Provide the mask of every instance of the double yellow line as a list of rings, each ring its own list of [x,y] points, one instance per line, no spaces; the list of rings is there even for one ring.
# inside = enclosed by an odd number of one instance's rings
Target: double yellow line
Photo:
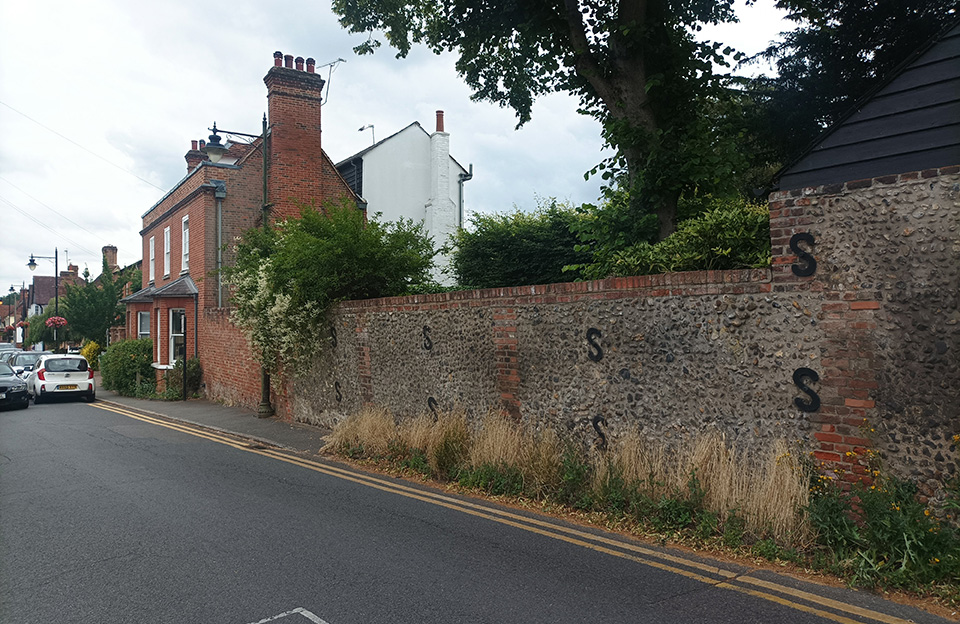
[[[167,420],[113,404],[98,402],[93,407],[204,439],[362,485],[474,516],[683,576],[716,587],[739,592],[843,624],[862,624],[866,622],[881,622],[885,624],[908,624],[912,621],[743,574],[684,557],[654,550],[634,543],[609,538],[604,536],[417,488],[297,456],[277,449],[238,440],[228,435],[206,430],[200,427]]]

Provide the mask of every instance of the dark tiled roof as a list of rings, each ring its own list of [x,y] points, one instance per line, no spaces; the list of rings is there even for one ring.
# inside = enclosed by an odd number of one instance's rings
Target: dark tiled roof
[[[53,276],[33,276],[33,285],[30,298],[31,304],[37,304],[42,306],[46,306],[55,298],[56,290],[56,278]]]
[[[173,297],[191,297],[198,294],[198,290],[194,282],[189,275],[185,275],[161,288],[157,289],[153,296],[154,298]]]
[[[149,286],[121,299],[120,303],[139,303],[152,302],[153,296],[157,289],[152,285]]]

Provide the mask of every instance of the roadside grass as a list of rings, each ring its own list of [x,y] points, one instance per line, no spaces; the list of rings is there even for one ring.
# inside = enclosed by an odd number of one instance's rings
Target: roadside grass
[[[460,412],[398,419],[384,409],[367,408],[343,420],[328,438],[325,451],[507,499],[530,501],[626,531],[697,546],[713,548],[840,576],[852,585],[882,589],[900,589],[935,598],[955,608],[960,605],[960,534],[956,520],[960,509],[960,486],[938,506],[929,507],[918,500],[916,486],[883,473],[875,453],[863,458],[873,482],[846,488],[807,455],[780,439],[760,454],[734,449],[718,432],[707,432],[698,437],[670,444],[632,434],[610,440],[605,453],[564,439],[552,430],[533,432],[505,416],[493,413],[473,424]]]

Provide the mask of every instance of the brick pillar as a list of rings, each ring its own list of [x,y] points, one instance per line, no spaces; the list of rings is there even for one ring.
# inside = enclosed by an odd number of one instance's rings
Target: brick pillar
[[[369,344],[369,335],[364,316],[357,314],[356,338],[357,376],[361,402],[363,406],[373,406],[373,391],[371,357],[371,352]]]
[[[496,389],[500,396],[501,409],[515,419],[519,421],[521,414],[521,403],[519,399],[520,377],[518,357],[517,320],[517,314],[514,308],[495,308],[493,314],[493,338],[495,349],[496,373]]]
[[[815,457],[840,473],[840,478],[847,482],[865,479],[867,470],[861,463],[864,452],[872,443],[862,432],[868,428],[875,411],[874,393],[879,388],[876,378],[875,330],[877,325],[874,315],[880,308],[880,302],[867,299],[870,294],[849,290],[831,282],[825,256],[832,242],[831,233],[820,228],[824,211],[837,209],[833,198],[846,187],[841,184],[773,193],[769,202],[774,292],[813,295],[805,298],[812,319],[817,319],[822,336],[819,361],[814,364],[819,380],[814,385],[821,404],[817,410],[807,413],[808,421],[815,425],[813,444]]]

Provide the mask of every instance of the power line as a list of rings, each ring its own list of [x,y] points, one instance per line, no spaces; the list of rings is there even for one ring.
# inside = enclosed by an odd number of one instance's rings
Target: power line
[[[58,232],[46,224],[39,220],[4,197],[0,194],[0,201],[8,205],[22,215],[33,221],[38,225],[59,237],[69,242],[74,246],[94,256],[99,255],[96,253],[86,248],[82,245]]]
[[[70,223],[84,231],[94,236],[99,236],[89,230],[82,225],[75,222],[65,215],[41,201],[2,176],[0,176],[0,179],[25,195],[59,216]]]
[[[34,119],[28,115],[16,109],[1,100],[0,104],[29,120],[44,129],[67,141],[83,150],[117,169],[124,172],[157,189],[166,192],[166,189],[160,187],[132,172],[110,161],[82,145]]]

